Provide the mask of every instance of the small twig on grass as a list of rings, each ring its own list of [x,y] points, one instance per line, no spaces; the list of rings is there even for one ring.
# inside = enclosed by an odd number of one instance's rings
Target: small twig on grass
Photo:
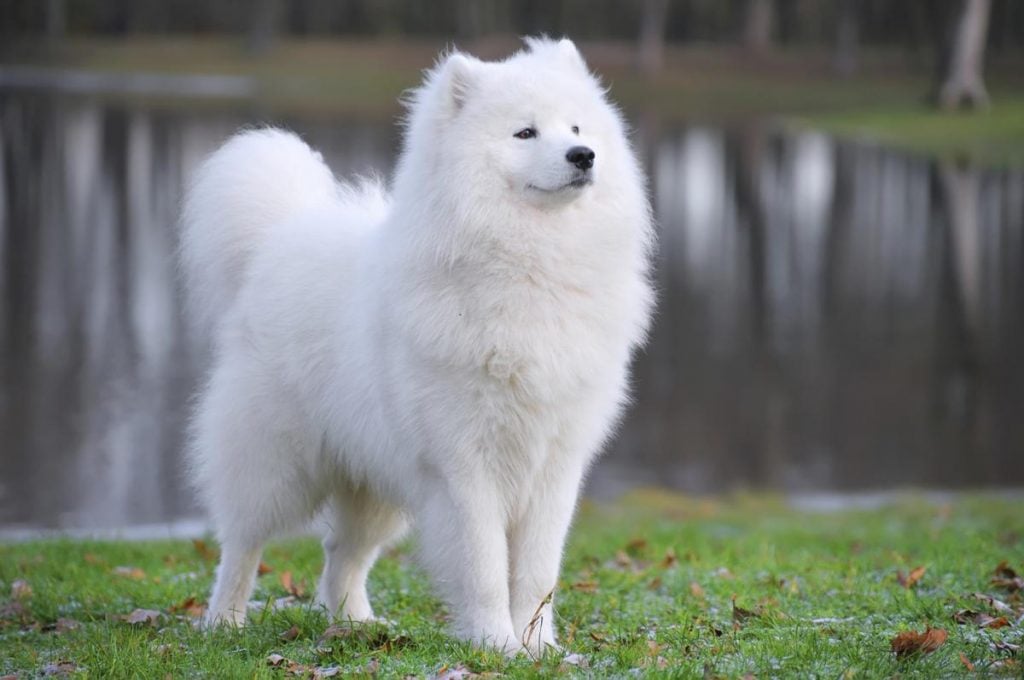
[[[530,648],[530,639],[531,641],[536,631],[539,641],[543,623],[542,611],[544,607],[552,603],[554,589],[552,589],[540,602],[522,634],[521,641],[530,657],[536,660]]]

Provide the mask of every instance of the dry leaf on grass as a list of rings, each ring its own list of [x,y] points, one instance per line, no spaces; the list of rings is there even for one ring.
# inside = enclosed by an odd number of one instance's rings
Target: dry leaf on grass
[[[463,665],[460,664],[452,668],[443,665],[436,675],[432,677],[432,680],[463,680],[469,678],[474,678],[481,677],[480,674],[475,673]]]
[[[80,669],[74,662],[63,660],[51,663],[45,665],[42,670],[42,675],[50,677],[55,676],[64,676],[76,673]]]
[[[734,628],[738,628],[749,619],[760,617],[763,613],[760,608],[754,610],[750,610],[737,606],[736,602],[736,598],[735,594],[732,598],[732,617]]]
[[[698,599],[705,599],[705,592],[703,588],[695,581],[691,581],[689,585],[689,590],[691,595]]]
[[[182,613],[193,618],[200,618],[204,613],[206,608],[206,604],[199,601],[193,596],[185,600],[170,607],[169,612],[173,614],[178,613]]]
[[[196,552],[202,560],[209,562],[215,561],[218,556],[218,552],[214,549],[209,547],[203,539],[193,539],[193,546]]]
[[[613,564],[618,569],[631,571],[636,569],[633,559],[623,550],[618,550],[616,553]]]
[[[279,654],[270,654],[266,659],[266,664],[272,667],[277,667],[282,665],[288,662],[286,658]]]
[[[272,568],[263,562],[261,561],[258,566],[257,571],[257,575],[260,576],[273,572]]]
[[[566,672],[569,666],[585,669],[589,667],[589,660],[584,656],[577,653],[568,653],[561,661],[559,667],[559,672]]]
[[[24,600],[30,598],[33,593],[32,587],[26,580],[18,579],[11,584],[11,598],[15,600]]]
[[[994,651],[1007,654],[1013,656],[1017,654],[1021,649],[1020,645],[1015,644],[1003,641],[999,641],[992,644],[991,646]]]
[[[598,583],[593,580],[587,580],[585,581],[579,581],[572,584],[572,589],[583,592],[592,593],[598,591]]]
[[[279,638],[285,641],[292,641],[296,639],[300,633],[300,629],[298,625],[294,624],[287,630],[279,635]]]
[[[916,654],[928,654],[935,651],[945,643],[949,635],[945,630],[928,627],[924,633],[919,633],[915,631],[904,631],[895,636],[891,641],[891,650],[899,657],[906,657]]]
[[[969,671],[975,671],[975,666],[966,656],[963,652],[959,652],[959,658],[964,667]]]
[[[141,568],[130,566],[117,566],[112,571],[113,574],[117,576],[128,578],[135,580],[141,580],[145,578],[145,573]]]
[[[291,595],[297,598],[303,598],[306,592],[304,581],[294,582],[291,571],[284,571],[279,575],[279,580],[283,588]]]
[[[897,571],[897,580],[901,586],[907,589],[911,588],[923,577],[926,572],[926,566],[918,566],[910,571],[906,576],[901,569]]]
[[[81,625],[77,620],[61,617],[54,622],[41,627],[42,632],[51,632],[59,634],[74,630],[80,627]]]
[[[626,551],[632,554],[642,553],[646,548],[648,544],[647,540],[642,537],[636,537],[629,541],[626,546]]]
[[[28,612],[23,603],[16,601],[12,601],[7,603],[0,605],[0,623],[5,623],[18,621],[25,622]]]
[[[133,625],[150,625],[155,627],[162,615],[161,611],[155,610],[137,608],[130,613],[121,617],[123,621]]]
[[[1002,616],[998,617],[994,617],[988,614],[967,609],[964,609],[957,612],[953,615],[953,619],[960,624],[966,624],[970,623],[982,628],[989,628],[998,629],[1010,625],[1008,619]]]
[[[984,603],[990,608],[998,612],[1006,614],[1013,614],[1013,609],[1008,604],[983,593],[973,593],[971,597]]]
[[[666,569],[675,566],[678,562],[678,558],[674,549],[670,547],[666,551],[665,555],[661,561],[659,566]]]
[[[998,564],[990,581],[994,586],[1005,589],[1011,593],[1024,590],[1024,578],[1021,577],[1011,568],[1006,560]]]

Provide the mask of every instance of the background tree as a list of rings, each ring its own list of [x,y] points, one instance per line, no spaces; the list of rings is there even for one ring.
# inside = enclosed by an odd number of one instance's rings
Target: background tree
[[[749,51],[757,53],[766,51],[771,45],[775,19],[775,9],[773,0],[747,0],[744,22],[743,44]]]
[[[259,55],[268,52],[272,46],[276,36],[282,14],[282,8],[280,0],[256,0],[251,20],[248,41],[248,48],[252,54]]]
[[[640,70],[645,73],[653,73],[663,66],[665,36],[669,4],[668,0],[644,0],[640,25],[640,32],[638,44],[638,65]]]
[[[855,72],[858,64],[859,20],[859,0],[838,0],[836,28],[836,39],[833,65],[837,73],[843,76],[850,76]]]
[[[941,50],[943,80],[938,92],[939,105],[945,109],[954,109],[964,105],[979,107],[987,106],[989,101],[983,78],[984,57],[991,4],[989,0],[963,0],[960,10],[957,14],[948,48]]]

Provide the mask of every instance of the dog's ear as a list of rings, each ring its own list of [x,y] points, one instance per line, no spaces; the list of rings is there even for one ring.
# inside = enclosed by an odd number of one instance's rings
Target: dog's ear
[[[557,46],[558,51],[562,58],[574,65],[586,71],[587,68],[582,56],[573,42],[573,41],[567,38],[563,38],[558,41]]]
[[[442,76],[443,80],[442,87],[453,112],[460,110],[465,103],[474,85],[478,72],[482,65],[480,61],[469,56],[456,52],[448,57],[442,67]]]

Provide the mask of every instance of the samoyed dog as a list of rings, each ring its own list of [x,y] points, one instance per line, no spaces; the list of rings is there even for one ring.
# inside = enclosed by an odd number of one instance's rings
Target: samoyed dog
[[[414,527],[422,564],[450,608],[457,636],[514,653],[557,645],[551,597],[583,476],[614,427],[627,400],[631,354],[645,339],[654,299],[648,276],[653,224],[641,172],[622,119],[570,40],[528,39],[526,49],[500,62],[485,62],[459,52],[443,57],[409,98],[403,148],[389,191],[374,182],[339,183],[317,153],[292,133],[270,128],[238,133],[208,158],[196,175],[185,200],[181,256],[192,313],[211,334],[215,357],[192,422],[191,469],[223,548],[206,621],[243,624],[262,548],[268,538],[323,511],[329,529],[318,598],[333,616],[360,621],[374,617],[366,587],[367,575],[383,547]]]

